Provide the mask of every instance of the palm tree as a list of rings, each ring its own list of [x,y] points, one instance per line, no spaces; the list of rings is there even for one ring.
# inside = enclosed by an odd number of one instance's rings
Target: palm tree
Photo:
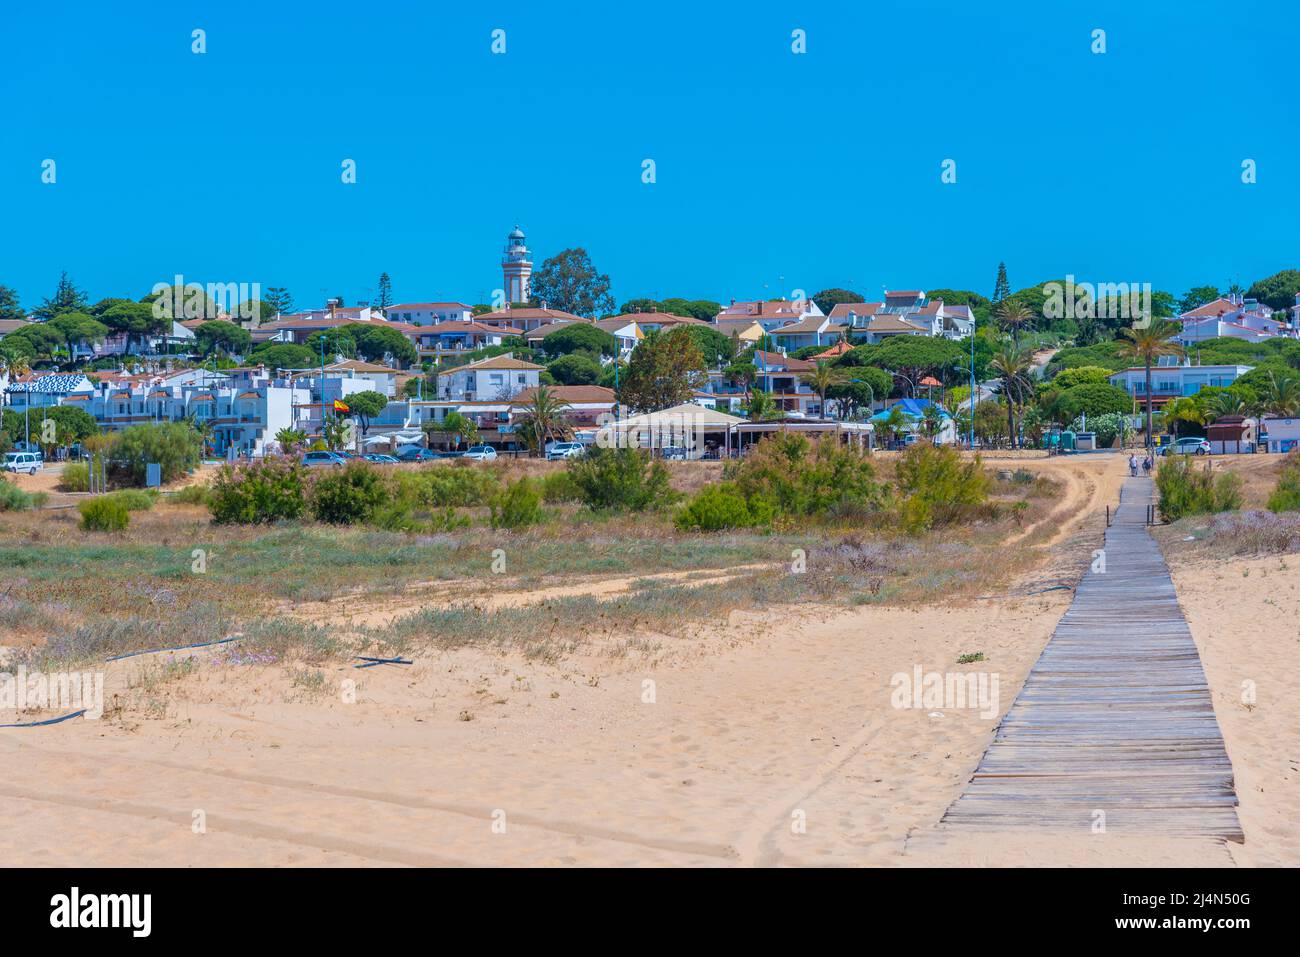
[[[932,402],[926,409],[920,422],[921,430],[932,443],[935,437],[943,428],[943,417],[939,407]]]
[[[1000,325],[1012,335],[1013,342],[1018,348],[1019,344],[1019,333],[1021,329],[1029,326],[1034,318],[1033,312],[1020,302],[1015,300],[1004,300],[999,309],[998,317]]]
[[[531,399],[524,407],[526,411],[522,423],[530,447],[544,453],[547,442],[557,437],[562,437],[569,433],[568,414],[571,406],[559,397],[553,387],[543,384],[537,387]]]
[[[820,360],[815,363],[814,371],[803,380],[820,397],[822,417],[828,419],[826,407],[827,395],[828,391],[842,380],[842,374],[831,365],[829,361]]]
[[[1213,421],[1228,416],[1246,416],[1250,414],[1250,406],[1240,395],[1227,391],[1216,393],[1210,401],[1206,411]]]
[[[306,433],[301,430],[290,427],[286,427],[279,430],[276,434],[275,439],[285,453],[290,455],[306,438]]]
[[[753,421],[759,421],[775,417],[778,411],[775,402],[770,394],[754,386],[750,392],[749,400],[745,408],[749,418]]]
[[[1271,370],[1261,398],[1262,409],[1271,415],[1283,418],[1292,418],[1300,415],[1300,379],[1285,375],[1280,378]]]
[[[885,434],[887,444],[891,438],[906,432],[912,423],[911,417],[905,413],[900,405],[895,405],[879,423],[879,427]]]
[[[1152,368],[1161,356],[1182,355],[1184,350],[1173,338],[1180,330],[1180,326],[1166,319],[1151,319],[1144,328],[1129,327],[1121,331],[1127,341],[1121,343],[1117,354],[1122,358],[1140,360],[1145,368],[1146,410],[1146,425],[1145,444],[1148,449],[1153,445],[1152,424]]]
[[[1169,402],[1163,409],[1165,427],[1177,435],[1179,422],[1191,425],[1204,425],[1206,421],[1206,414],[1204,409],[1194,397],[1180,397]]]
[[[999,350],[990,361],[989,368],[1001,379],[1000,391],[1007,403],[1009,442],[1013,448],[1016,444],[1015,410],[1029,386],[1030,372],[1032,365],[1032,357],[1028,349],[1022,348],[1012,342],[1004,341]]]

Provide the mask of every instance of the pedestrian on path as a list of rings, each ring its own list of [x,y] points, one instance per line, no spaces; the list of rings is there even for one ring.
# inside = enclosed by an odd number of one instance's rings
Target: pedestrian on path
[[[1129,465],[1131,476],[1136,477],[1138,473],[1138,462],[1135,453],[1130,453]]]

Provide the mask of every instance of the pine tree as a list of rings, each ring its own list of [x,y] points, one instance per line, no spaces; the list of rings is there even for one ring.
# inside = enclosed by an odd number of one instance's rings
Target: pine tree
[[[262,301],[274,308],[275,312],[281,314],[292,313],[294,306],[292,297],[286,287],[269,287]]]
[[[997,277],[995,284],[995,288],[990,302],[995,305],[1007,298],[1011,292],[1007,275],[1006,267],[1004,262],[1000,262],[998,266]]]
[[[385,272],[379,276],[377,298],[374,305],[386,314],[386,309],[393,304],[391,277]]]
[[[45,300],[42,304],[33,314],[41,320],[47,320],[64,313],[71,312],[84,312],[88,307],[88,301],[85,293],[77,288],[64,270],[53,297]]]
[[[0,320],[20,320],[25,318],[25,313],[21,308],[16,290],[4,285],[0,285]]]

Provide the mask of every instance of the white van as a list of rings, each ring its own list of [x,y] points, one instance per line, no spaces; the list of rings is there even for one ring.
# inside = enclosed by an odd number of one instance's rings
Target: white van
[[[17,473],[26,473],[31,475],[43,469],[43,459],[38,453],[28,452],[10,452],[6,454],[3,467],[5,471]]]

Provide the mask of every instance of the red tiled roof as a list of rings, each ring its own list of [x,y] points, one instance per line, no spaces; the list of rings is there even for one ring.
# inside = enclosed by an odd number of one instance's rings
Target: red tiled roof
[[[616,394],[612,389],[593,385],[562,386],[551,386],[548,391],[561,401],[572,403],[599,403],[606,402],[613,404],[616,400]],[[510,400],[513,405],[530,404],[537,389],[529,388],[520,392]]]

